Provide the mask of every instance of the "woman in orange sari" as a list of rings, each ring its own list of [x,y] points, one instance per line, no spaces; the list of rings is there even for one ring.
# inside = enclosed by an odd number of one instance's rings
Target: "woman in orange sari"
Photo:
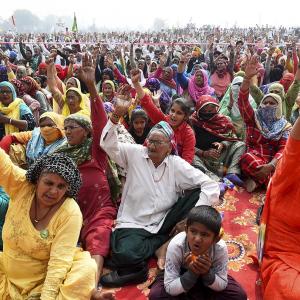
[[[264,289],[264,300],[300,300],[300,200],[300,165],[299,161],[300,153],[300,118],[298,118],[292,130],[286,145],[282,159],[279,161],[268,188],[266,200],[262,216],[261,232],[264,237],[264,246],[262,242],[260,249],[264,247],[264,253],[260,252],[259,258],[262,258],[261,271]]]

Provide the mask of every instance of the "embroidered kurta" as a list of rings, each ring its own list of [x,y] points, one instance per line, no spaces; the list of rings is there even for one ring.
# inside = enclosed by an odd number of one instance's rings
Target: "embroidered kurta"
[[[51,219],[46,229],[40,232],[32,224],[29,214],[30,208],[35,195],[35,186],[27,181],[25,175],[25,170],[21,169],[14,165],[4,151],[0,148],[0,184],[10,196],[9,206],[3,229],[4,250],[0,254],[0,299],[12,299],[16,300],[27,299],[57,300],[62,299],[89,299],[92,290],[95,286],[96,262],[90,258],[90,254],[76,247],[82,223],[82,216],[79,208],[74,199],[67,198]]]

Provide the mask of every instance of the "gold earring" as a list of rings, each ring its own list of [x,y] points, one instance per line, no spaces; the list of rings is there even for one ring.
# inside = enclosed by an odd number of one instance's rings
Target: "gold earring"
[[[222,239],[222,237],[223,237],[225,232],[224,231],[223,227],[221,227],[220,230],[219,234],[219,238]]]

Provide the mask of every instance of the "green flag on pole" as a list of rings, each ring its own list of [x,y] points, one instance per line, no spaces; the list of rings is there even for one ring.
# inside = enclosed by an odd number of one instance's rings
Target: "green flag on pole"
[[[77,21],[75,13],[74,12],[74,17],[73,21],[72,30],[74,32],[78,32]]]

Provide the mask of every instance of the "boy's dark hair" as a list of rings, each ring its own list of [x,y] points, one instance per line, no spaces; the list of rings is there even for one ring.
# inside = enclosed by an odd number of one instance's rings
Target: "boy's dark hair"
[[[202,205],[200,206],[195,207],[188,213],[187,217],[186,226],[188,227],[194,223],[199,223],[204,225],[217,236],[219,235],[221,227],[222,221],[220,214],[216,209],[210,206],[206,205]]]

